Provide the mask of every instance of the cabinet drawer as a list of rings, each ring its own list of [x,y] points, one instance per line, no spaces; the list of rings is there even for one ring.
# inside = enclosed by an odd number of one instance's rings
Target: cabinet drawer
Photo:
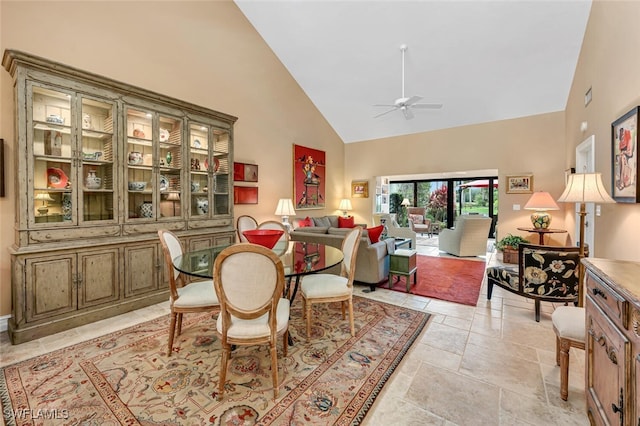
[[[628,323],[629,309],[628,302],[601,280],[597,277],[588,272],[586,279],[586,291],[592,298],[595,304],[599,306],[615,324],[623,328],[628,329]]]

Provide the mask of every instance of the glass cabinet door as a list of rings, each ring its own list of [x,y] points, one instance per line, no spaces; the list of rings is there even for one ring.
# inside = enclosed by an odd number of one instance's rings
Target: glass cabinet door
[[[153,122],[153,113],[136,109],[128,108],[126,112],[126,146],[128,151],[124,153],[126,164],[125,178],[127,182],[126,215],[127,219],[149,219],[157,217],[153,202],[153,193],[152,188],[154,181],[153,167],[154,163]]]
[[[189,123],[189,149],[190,171],[189,175],[191,194],[190,216],[195,217],[209,218],[215,215],[230,214],[229,204],[229,132],[207,124],[197,123]]]
[[[116,202],[115,181],[115,158],[113,124],[114,104],[86,97],[81,97],[81,103],[80,107],[81,133],[79,154],[82,166],[80,179],[83,183],[81,200],[82,212],[80,220],[86,222],[91,221],[114,220],[114,206]],[[67,219],[65,206],[69,202],[63,198],[63,220]]]
[[[160,197],[159,205],[160,209],[160,217],[180,217],[182,210],[181,206],[182,198],[182,194],[181,173],[183,165],[182,156],[182,121],[178,119],[161,115],[159,118],[159,132],[158,136],[159,156],[159,167],[158,186]]]
[[[66,199],[70,202],[72,195],[73,181],[76,171],[72,156],[73,150],[73,130],[71,124],[71,100],[72,94],[31,84],[29,86],[33,99],[30,124],[32,141],[27,146],[32,150],[33,166],[32,170],[33,192],[29,198],[34,204],[30,206],[30,210],[33,215],[33,223],[37,224],[67,221],[72,222],[71,205],[66,210],[63,206]]]

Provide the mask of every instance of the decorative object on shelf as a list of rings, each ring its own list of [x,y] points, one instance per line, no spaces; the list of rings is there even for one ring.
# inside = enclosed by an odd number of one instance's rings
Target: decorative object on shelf
[[[207,172],[209,169],[209,165],[208,158],[205,158],[204,162],[203,166],[204,164],[204,168]]]
[[[163,175],[160,175],[159,182],[159,187],[160,191],[164,191],[168,190],[169,186],[169,181],[167,177]]]
[[[43,216],[47,214],[48,212],[48,207],[47,202],[55,201],[54,200],[50,195],[50,194],[46,192],[42,192],[37,194],[36,193],[35,200],[42,201],[42,205],[37,208],[39,215]]]
[[[139,216],[143,218],[149,218],[153,217],[153,206],[152,202],[148,201],[144,201],[139,207]]]
[[[296,213],[294,209],[293,203],[291,199],[279,199],[275,213],[277,215],[282,216],[282,222],[284,227],[289,231],[291,230],[291,226],[288,220],[289,216],[295,216]]]
[[[139,165],[143,164],[143,157],[142,153],[135,151],[128,153],[128,161],[129,165]]]
[[[200,149],[201,147],[201,142],[197,139],[195,139],[193,143],[193,148]]]
[[[98,189],[101,187],[102,183],[101,178],[97,176],[96,177],[96,173],[94,169],[90,169],[87,174],[85,178],[85,185],[87,189]]]
[[[250,243],[261,245],[267,248],[272,249],[283,234],[285,232],[281,230],[271,229],[255,229],[243,231],[243,235],[245,236]]]
[[[294,192],[295,207],[298,209],[317,209],[325,207],[326,158],[325,151],[310,148],[294,144],[293,148],[294,152],[293,156]]]
[[[196,198],[196,211],[198,215],[206,215],[208,212],[208,199],[205,197],[200,197]]]
[[[234,204],[258,204],[258,187],[238,186],[234,186]]]
[[[47,184],[49,188],[56,188],[58,189],[67,187],[68,182],[68,178],[62,169],[53,167],[47,169]]]
[[[160,142],[167,142],[169,139],[170,135],[169,131],[163,128],[160,128],[159,131],[159,138]]]
[[[147,183],[143,181],[131,181],[129,182],[128,183],[128,189],[131,191],[143,191],[146,189],[146,185]]]
[[[528,174],[526,175],[516,175],[506,176],[506,193],[511,194],[524,194],[533,192],[533,174]]]
[[[45,147],[44,145],[45,155],[60,156],[62,155],[62,133],[58,131],[45,130],[44,133],[44,139]]]
[[[603,185],[601,178],[601,173],[577,173],[569,175],[569,180],[565,189],[557,201],[562,202],[571,202],[580,204],[579,239],[579,254],[580,258],[585,258],[585,244],[584,240],[586,209],[586,203],[590,202],[597,203],[615,203],[614,199],[610,197]],[[579,294],[578,298],[579,306],[583,306],[583,285],[579,286]],[[579,281],[582,284],[584,275],[584,266],[581,265],[579,269],[580,274]]]
[[[534,210],[530,217],[534,228],[541,229],[549,228],[552,217],[547,211],[550,210],[559,210],[559,207],[549,193],[544,191],[537,191],[539,192],[534,192],[527,202],[524,207],[525,210]]]
[[[346,198],[341,200],[339,206],[339,210],[343,210],[343,215],[344,217],[348,217],[348,211],[352,209],[352,205],[350,201],[351,200]]]
[[[64,118],[58,115],[52,114],[46,117],[46,122],[49,123],[64,125]]]
[[[639,124],[640,106],[637,106],[612,123],[612,191],[613,199],[619,202],[628,203],[636,203],[640,202],[640,187],[637,182],[640,180],[640,172],[638,168],[638,130]]]
[[[179,208],[180,206],[180,202],[179,204],[180,198],[179,193],[175,192],[173,192],[168,194],[166,199],[172,203],[173,212],[172,216],[176,216],[176,205],[177,203]]]
[[[82,116],[82,128],[85,129],[91,129],[92,121],[92,119],[90,115],[86,113],[85,112]]]
[[[200,164],[199,159],[195,158],[192,158],[190,164],[190,166],[191,170],[198,171],[200,170]]]
[[[167,151],[166,158],[166,162],[167,166],[170,166],[172,161],[172,155],[171,151]]]
[[[368,198],[369,194],[368,193],[368,181],[352,181],[351,186],[352,198]]]
[[[142,130],[138,129],[134,129],[133,131],[133,135],[135,138],[139,138],[143,139],[145,138],[145,134]]]
[[[98,161],[102,159],[103,154],[102,151],[97,151],[95,152],[94,153],[94,160]]]
[[[71,221],[72,219],[72,206],[71,193],[66,193],[66,192],[62,194],[61,210],[63,217],[63,221]]]
[[[191,182],[191,192],[199,192],[200,190],[200,183],[198,182]]]

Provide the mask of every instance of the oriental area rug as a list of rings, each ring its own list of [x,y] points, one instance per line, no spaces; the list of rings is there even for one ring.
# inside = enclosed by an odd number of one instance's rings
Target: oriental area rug
[[[439,299],[476,307],[487,264],[482,260],[474,260],[454,258],[417,255],[417,284],[413,285],[413,275],[411,279],[410,293],[427,297]],[[404,276],[398,281],[394,275],[392,290],[406,293],[406,282]],[[388,280],[379,285],[383,288],[388,288]]]
[[[289,329],[295,342],[284,359],[280,339],[278,343],[279,397],[274,402],[268,346],[241,346],[232,351],[223,401],[216,400],[221,352],[220,341],[214,332],[217,313],[184,315],[182,334],[176,339],[173,356],[166,357],[169,320],[166,316],[5,367],[0,373],[0,397],[4,419],[7,425],[47,424],[170,425],[334,424],[343,425],[360,423],[383,386],[428,321],[430,314],[354,296],[356,337],[351,337],[348,320],[342,320],[340,304],[315,304],[312,336],[308,344],[299,302],[293,304]]]

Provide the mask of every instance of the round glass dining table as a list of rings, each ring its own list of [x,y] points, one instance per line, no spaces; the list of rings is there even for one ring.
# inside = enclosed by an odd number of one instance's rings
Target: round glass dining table
[[[286,243],[277,243],[272,250],[278,254],[283,263],[286,281],[285,294],[289,295],[291,302],[295,298],[301,276],[326,270],[340,264],[343,259],[343,254],[340,249],[323,244],[294,241]],[[191,276],[212,279],[213,275],[213,266],[216,256],[230,245],[222,245],[186,252],[172,260],[174,266],[178,271]],[[294,285],[291,293],[292,280]]]

